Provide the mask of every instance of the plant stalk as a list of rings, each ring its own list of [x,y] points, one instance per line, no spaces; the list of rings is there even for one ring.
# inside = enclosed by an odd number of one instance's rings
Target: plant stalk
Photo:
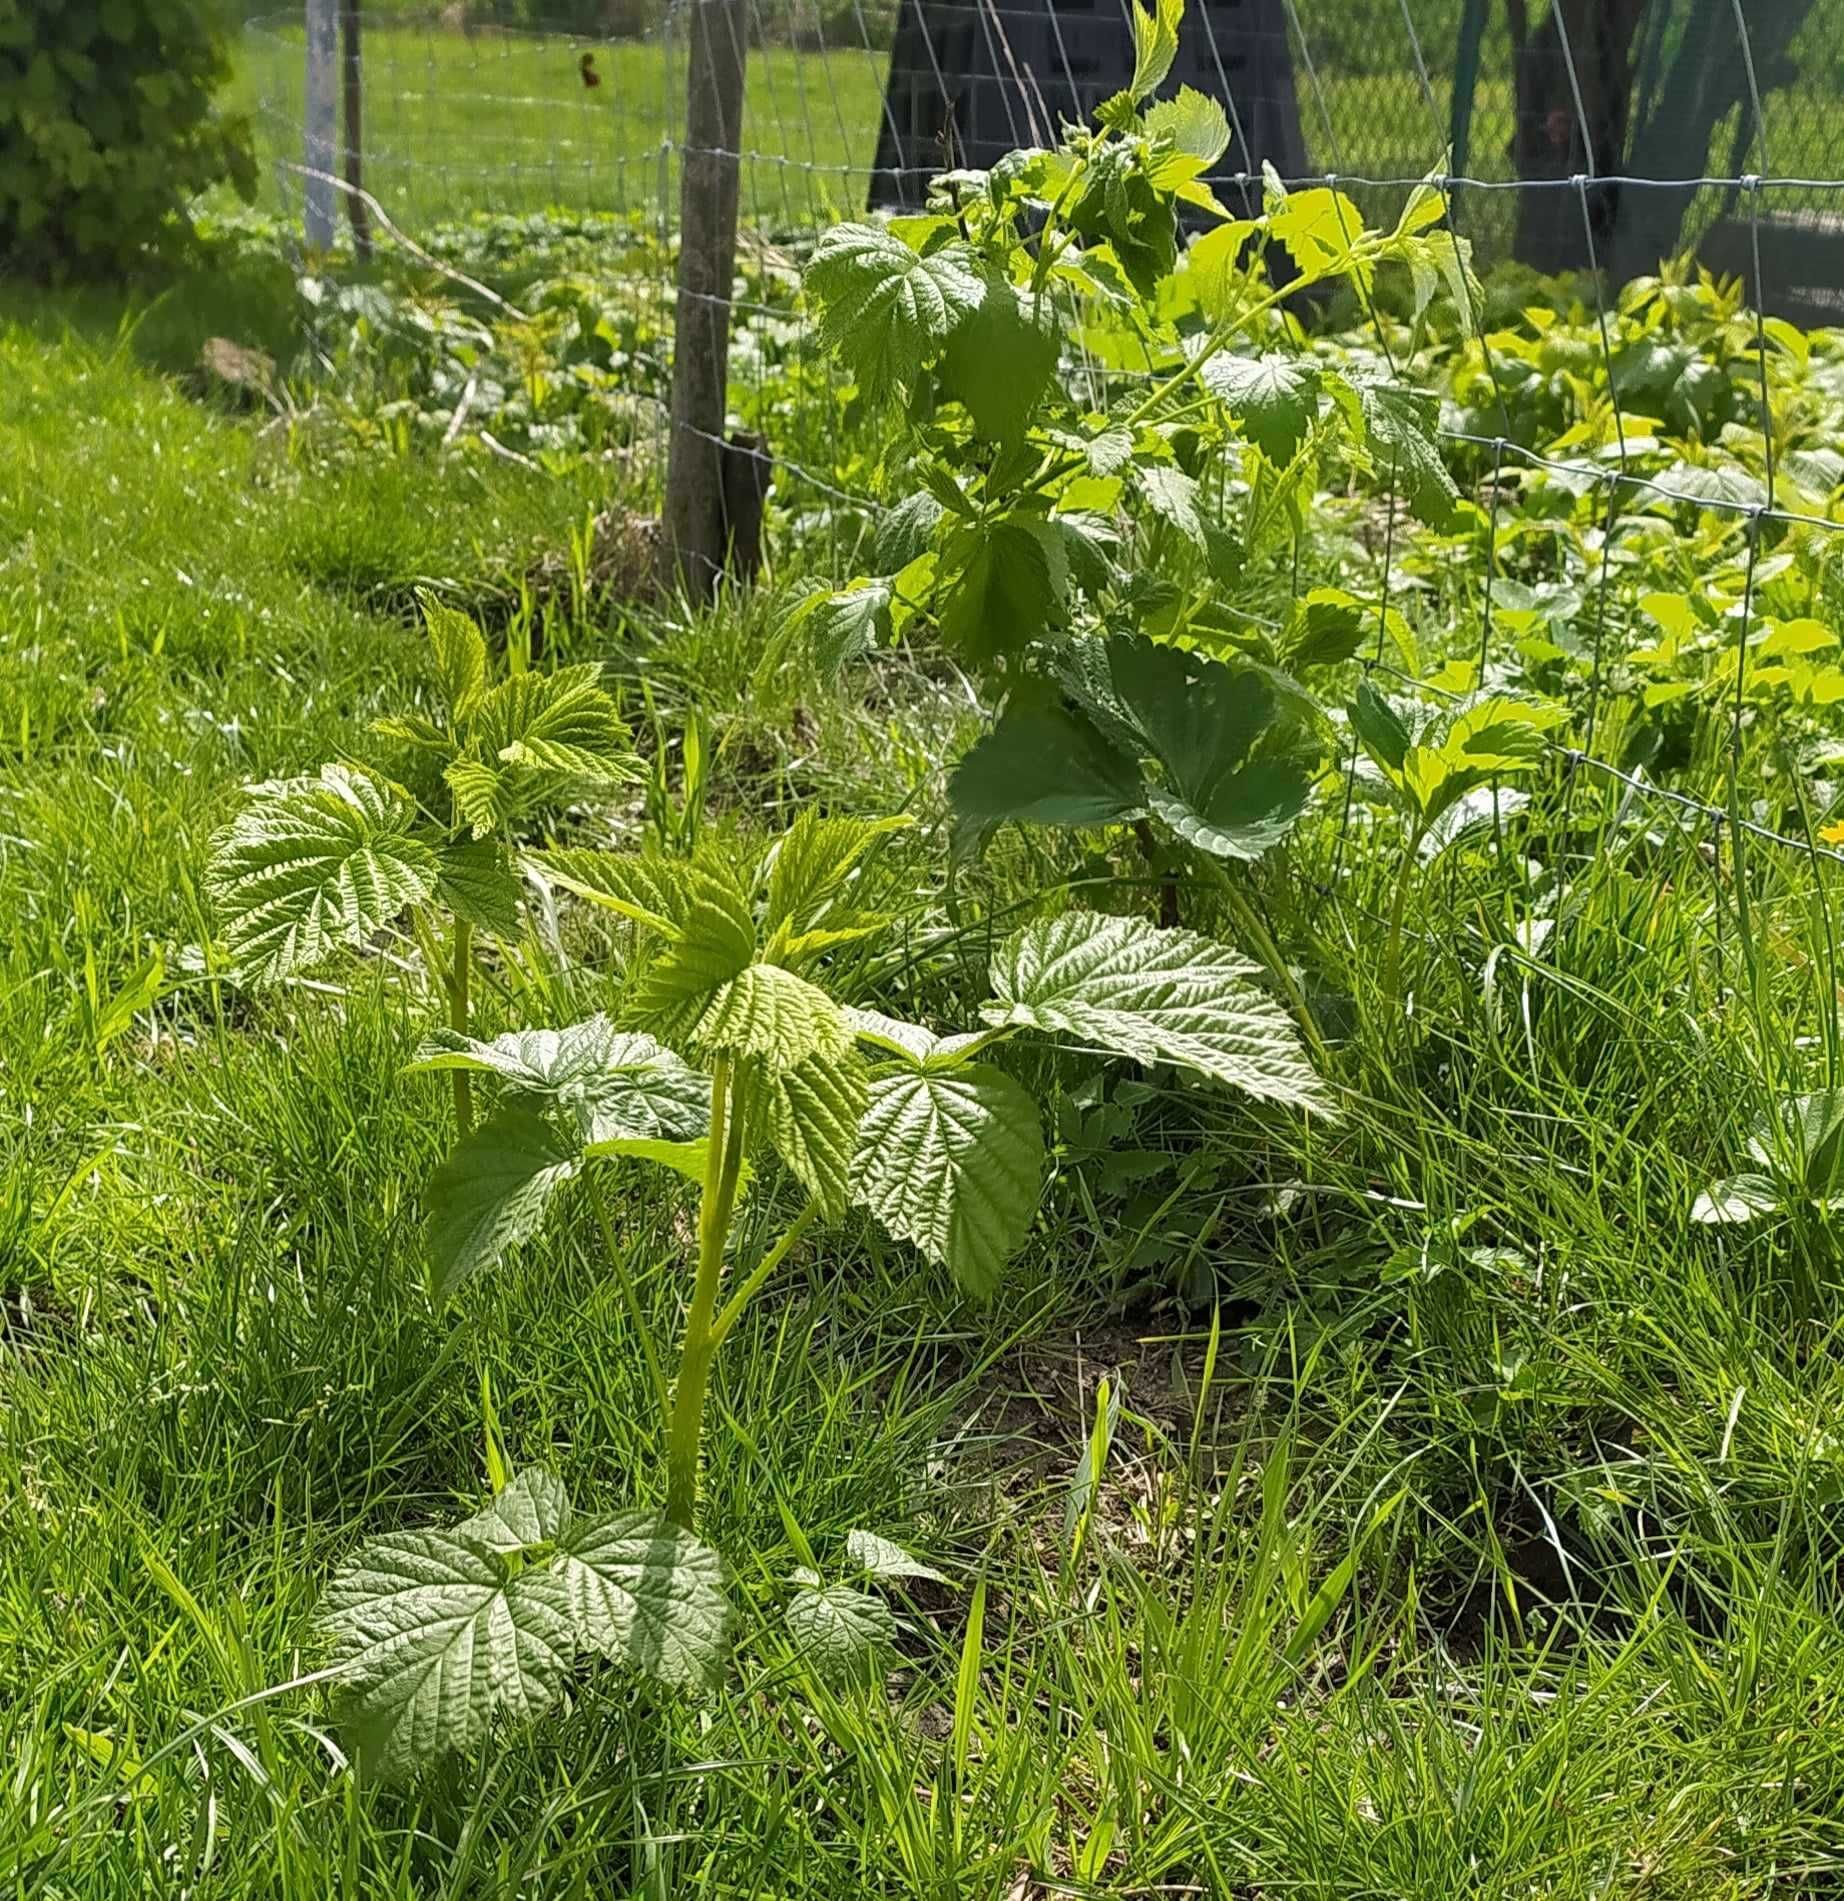
[[[672,1395],[668,1432],[668,1475],[667,1518],[688,1531],[694,1529],[698,1491],[702,1424],[710,1370],[717,1342],[714,1324],[742,1157],[741,1104],[733,1099],[733,1067],[729,1059],[719,1059],[713,1072],[708,1157],[700,1204],[697,1272]]]
[[[1197,852],[1194,861],[1206,869],[1230,913],[1245,947],[1254,953],[1272,983],[1279,990],[1314,1057],[1322,1063],[1327,1055],[1325,1041],[1302,984],[1297,980],[1255,904],[1230,871],[1208,853]]]
[[[712,1348],[719,1346],[737,1322],[750,1299],[772,1275],[813,1222],[819,1211],[818,1203],[810,1200],[789,1227],[765,1254],[743,1283],[735,1290],[712,1324]]]
[[[1416,857],[1425,829],[1418,821],[1410,829],[1388,915],[1383,971],[1384,996],[1393,1004],[1399,1002],[1402,994],[1401,971],[1401,951],[1407,895],[1415,873]]]
[[[469,1031],[472,926],[457,915],[453,921],[448,989],[451,1029],[464,1037]],[[465,1139],[471,1132],[473,1125],[471,1078],[464,1069],[451,1071],[458,1138]]]

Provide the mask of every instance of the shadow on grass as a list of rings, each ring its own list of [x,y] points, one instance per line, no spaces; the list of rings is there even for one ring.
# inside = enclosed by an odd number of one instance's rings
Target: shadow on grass
[[[218,335],[281,359],[298,347],[301,329],[294,275],[284,260],[229,241],[204,246],[182,261],[150,266],[133,276],[101,283],[49,285],[0,276],[0,326],[56,346],[73,340],[105,352],[126,344],[136,359],[152,370],[178,375],[196,370],[205,340]]]

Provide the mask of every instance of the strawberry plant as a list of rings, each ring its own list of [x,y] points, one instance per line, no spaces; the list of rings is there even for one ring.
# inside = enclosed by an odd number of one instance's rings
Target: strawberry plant
[[[362,948],[407,915],[430,981],[447,999],[451,1028],[468,1030],[475,932],[507,936],[518,929],[520,888],[509,845],[518,823],[579,788],[629,782],[641,774],[617,711],[593,664],[491,680],[487,644],[471,619],[424,594],[422,606],[438,709],[380,718],[373,731],[404,746],[431,768],[427,800],[373,768],[346,761],[328,762],[316,774],[255,785],[244,808],[214,840],[208,877],[235,970],[248,983],[278,982],[312,971],[339,948]],[[457,1118],[464,1132],[471,1124],[471,1083],[458,1073],[453,1084]]]
[[[598,1170],[613,1158],[640,1159],[695,1183],[698,1197],[694,1259],[671,1379],[625,1278],[620,1287],[649,1371],[664,1448],[662,1513],[577,1523],[549,1475],[527,1473],[460,1528],[373,1540],[339,1575],[325,1613],[351,1719],[393,1769],[476,1738],[490,1708],[528,1716],[553,1695],[562,1661],[584,1650],[624,1658],[674,1682],[715,1667],[722,1639],[711,1554],[696,1538],[706,1403],[715,1356],[755,1296],[806,1234],[856,1208],[980,1296],[989,1293],[1036,1217],[1046,1160],[1039,1103],[996,1058],[1005,1041],[1024,1032],[1180,1072],[1294,1109],[1325,1111],[1328,1100],[1285,1014],[1250,981],[1255,968],[1218,943],[1136,919],[1075,911],[1025,926],[994,954],[988,999],[945,1032],[848,1005],[826,987],[827,953],[886,928],[854,899],[854,871],[879,838],[904,822],[807,815],[743,878],[720,862],[554,849],[531,858],[541,876],[632,923],[645,947],[629,1027],[598,1016],[560,1030],[519,1030],[484,1041],[453,1028],[432,1035],[413,1067],[490,1079],[499,1099],[438,1168],[428,1191],[428,1275],[433,1298],[446,1302],[541,1227],[559,1196],[580,1179],[606,1226]],[[828,1672],[889,1625],[882,1602],[805,1576],[793,1615],[796,1638]],[[777,1171],[799,1190],[799,1211],[753,1259],[742,1258],[740,1213]],[[864,1572],[895,1576],[892,1547],[860,1538],[851,1553]],[[469,1669],[489,1634],[505,1668]]]

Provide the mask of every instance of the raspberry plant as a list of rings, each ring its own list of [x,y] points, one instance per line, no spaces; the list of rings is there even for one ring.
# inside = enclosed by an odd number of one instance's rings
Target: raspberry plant
[[[1330,187],[1289,193],[1269,171],[1258,216],[1234,217],[1205,182],[1231,141],[1223,107],[1189,88],[1155,100],[1174,58],[1182,0],[1156,0],[1156,11],[1133,10],[1137,62],[1131,84],[1052,150],[1015,151],[987,173],[950,172],[936,181],[926,213],[880,226],[842,224],[820,240],[804,277],[825,344],[854,379],[861,404],[891,411],[900,431],[885,472],[896,501],[873,539],[871,571],[837,594],[811,596],[796,613],[821,656],[837,662],[899,635],[930,634],[995,691],[1003,711],[951,781],[956,811],[975,832],[1009,819],[1059,826],[1150,824],[1206,860],[1254,860],[1282,839],[1305,808],[1333,735],[1304,679],[1356,652],[1364,622],[1357,598],[1329,588],[1297,594],[1274,633],[1224,605],[1256,556],[1279,540],[1298,543],[1323,469],[1336,459],[1390,482],[1424,523],[1452,530],[1463,511],[1435,441],[1435,398],[1388,375],[1343,368],[1312,354],[1291,311],[1339,283],[1367,301],[1383,266],[1407,269],[1417,318],[1444,285],[1464,318],[1477,302],[1466,245],[1439,225],[1446,203],[1434,179],[1412,192],[1393,231],[1371,230],[1350,198]],[[1181,251],[1180,214],[1209,227]]]
[[[459,1528],[397,1534],[366,1544],[336,1580],[325,1611],[349,1721],[390,1771],[477,1740],[494,1712],[529,1717],[555,1695],[567,1660],[585,1651],[621,1659],[673,1684],[695,1681],[720,1667],[725,1627],[717,1558],[697,1535],[706,1400],[715,1356],[754,1298],[803,1237],[857,1209],[983,1296],[1034,1222],[1046,1154],[1038,1102],[996,1058],[1007,1040],[1024,1032],[1157,1065],[1301,1110],[1325,1110],[1326,1096],[1286,1016],[1251,980],[1255,967],[1209,939],[1130,918],[1075,911],[1026,926],[996,951],[988,998],[945,1032],[848,1005],[827,987],[828,953],[889,926],[856,900],[854,872],[880,838],[905,822],[806,813],[746,877],[720,862],[561,849],[532,855],[532,870],[631,923],[642,948],[631,1024],[597,1016],[560,1030],[518,1030],[485,1041],[451,1029],[432,1035],[413,1067],[490,1079],[499,1098],[436,1171],[428,1192],[428,1277],[433,1298],[446,1302],[541,1228],[559,1198],[581,1182],[610,1242],[608,1254],[649,1372],[664,1450],[663,1508],[577,1522],[551,1474],[527,1470]],[[612,1158],[641,1159],[695,1183],[699,1207],[684,1315],[670,1379],[613,1241],[598,1173]],[[828,1674],[888,1625],[876,1601],[803,1575],[793,1634]],[[738,1211],[778,1173],[799,1189],[799,1211],[755,1259],[740,1259]],[[899,1575],[901,1554],[861,1533],[852,1555],[874,1575]]]
[[[327,763],[314,775],[257,784],[242,812],[215,838],[208,879],[236,971],[246,982],[278,982],[312,971],[340,948],[362,948],[407,915],[431,982],[447,999],[451,1029],[468,1031],[475,933],[509,936],[519,929],[520,883],[512,865],[511,840],[522,820],[579,789],[631,782],[642,775],[614,703],[593,664],[491,680],[486,640],[469,616],[421,596],[438,710],[380,718],[373,731],[410,749],[432,768],[427,799],[372,768],[346,761]],[[459,1072],[453,1081],[457,1119],[464,1134],[472,1120],[470,1080]]]

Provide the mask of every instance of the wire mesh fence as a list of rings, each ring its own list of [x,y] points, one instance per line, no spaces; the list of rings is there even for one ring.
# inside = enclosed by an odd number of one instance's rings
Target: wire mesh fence
[[[1778,314],[1821,323],[1844,308],[1844,0],[1612,0],[1603,8],[1556,0],[1536,27],[1515,0],[1221,0],[1191,10],[1179,73],[1226,104],[1234,136],[1215,185],[1226,204],[1258,204],[1263,163],[1294,185],[1338,184],[1372,221],[1390,223],[1419,180],[1438,174],[1449,221],[1481,259],[1578,271],[1614,424],[1610,447],[1561,455],[1531,437],[1517,410],[1522,369],[1484,311],[1472,311],[1483,395],[1442,422],[1454,461],[1486,512],[1488,562],[1519,472],[1598,502],[1592,555],[1573,580],[1592,673],[1584,739],[1561,749],[1578,775],[1696,826],[1726,824],[1723,810],[1659,787],[1597,743],[1603,687],[1632,611],[1622,538],[1694,520],[1712,530],[1704,551],[1743,573],[1734,711],[1737,744],[1761,550],[1816,536],[1844,605],[1844,470],[1793,479],[1772,451],[1782,347],[1768,332]],[[1132,56],[1118,0],[1028,6],[977,1],[677,0],[663,11],[596,0],[559,27],[506,8],[455,6],[436,18],[369,8],[363,66],[362,193],[391,237],[440,270],[499,246],[502,307],[534,325],[556,304],[558,229],[581,240],[562,262],[606,287],[598,325],[619,339],[609,398],[621,419],[611,460],[631,506],[657,500],[675,440],[703,439],[720,466],[749,465],[812,573],[843,581],[891,503],[878,427],[864,419],[800,310],[800,262],[815,233],[842,219],[915,204],[942,168],[987,164],[1013,145],[1044,143],[1119,87]],[[1742,281],[1729,344],[1751,379],[1762,455],[1709,466],[1659,466],[1627,356],[1615,339],[1621,283],[1683,248]],[[686,161],[710,157],[734,163],[738,235],[730,293],[698,292],[728,323],[728,377],[718,426],[672,413],[675,282]],[[250,58],[274,179],[291,208],[302,198],[306,47],[298,14],[251,23]],[[691,30],[718,23],[747,67],[735,147],[716,151],[687,138],[686,85]],[[1379,639],[1367,665],[1386,671],[1386,610],[1412,585],[1393,531],[1372,552]],[[1150,377],[1150,367],[1078,351],[1063,369],[1101,394]],[[1489,677],[1501,632],[1491,565],[1484,578],[1478,676]],[[1734,832],[1835,858],[1757,815],[1735,819]],[[470,383],[455,376],[447,431],[464,428]],[[1393,363],[1386,323],[1364,311],[1379,356]]]

